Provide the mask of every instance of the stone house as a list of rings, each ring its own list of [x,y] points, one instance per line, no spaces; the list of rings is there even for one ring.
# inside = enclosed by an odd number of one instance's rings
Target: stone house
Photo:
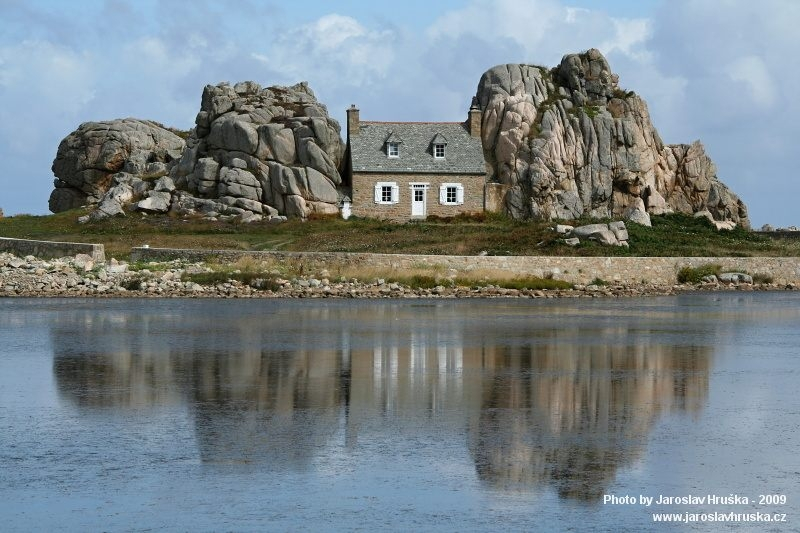
[[[358,109],[354,106],[347,110],[347,147],[345,178],[351,186],[352,205],[351,212],[356,216],[405,221],[413,219],[424,219],[429,216],[450,217],[464,213],[484,212],[484,193],[486,170],[481,139],[481,111],[473,104],[466,122],[385,122],[361,121]]]

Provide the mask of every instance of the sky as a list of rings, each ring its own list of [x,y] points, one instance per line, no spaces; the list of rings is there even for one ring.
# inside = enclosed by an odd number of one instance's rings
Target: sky
[[[482,73],[496,64],[521,63],[555,66],[565,54],[597,47],[607,58],[623,89],[635,91],[647,101],[654,124],[666,143],[689,143],[700,138],[717,166],[719,178],[745,201],[754,227],[800,225],[795,202],[800,198],[800,181],[795,176],[794,145],[800,125],[800,2],[793,0],[483,0],[408,0],[398,3],[356,0],[292,2],[243,0],[0,0],[0,206],[7,216],[22,213],[45,214],[53,179],[50,168],[60,141],[83,122],[128,117],[149,119],[182,129],[192,128],[205,84],[253,80],[265,85],[289,85],[305,80],[342,125],[348,105],[357,104],[364,120],[463,121]]]

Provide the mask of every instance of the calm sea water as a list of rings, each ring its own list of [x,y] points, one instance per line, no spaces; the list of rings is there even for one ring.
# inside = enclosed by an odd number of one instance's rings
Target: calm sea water
[[[545,531],[798,530],[800,493],[800,296],[788,293],[717,293],[658,298],[613,300],[308,301],[0,299],[0,528],[4,531]],[[786,513],[786,523],[735,523],[653,524],[652,512]],[[748,496],[749,504],[640,505],[640,497],[706,495]],[[783,495],[787,503],[759,504],[759,495]],[[608,496],[637,498],[637,504],[611,504]]]

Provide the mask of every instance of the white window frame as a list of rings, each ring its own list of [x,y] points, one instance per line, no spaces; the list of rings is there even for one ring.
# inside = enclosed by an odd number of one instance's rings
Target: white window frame
[[[399,158],[400,152],[400,143],[396,142],[387,142],[387,157],[392,158]]]
[[[444,183],[440,185],[439,194],[439,201],[441,205],[463,205],[464,201],[464,186],[460,183]],[[455,201],[448,201],[448,189],[455,189]]]
[[[446,144],[442,143],[436,143],[433,147],[434,158],[437,159],[443,159],[445,158],[446,150]],[[441,155],[438,155],[439,150],[441,150]]]
[[[391,205],[399,203],[399,187],[397,182],[377,182],[374,187],[374,200],[377,205]],[[390,192],[390,200],[388,201],[384,200],[384,193],[387,188]]]

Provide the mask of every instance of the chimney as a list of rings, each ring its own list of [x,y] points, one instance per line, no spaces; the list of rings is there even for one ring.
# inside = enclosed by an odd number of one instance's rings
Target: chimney
[[[481,133],[482,113],[478,106],[477,97],[473,97],[471,106],[468,113],[468,124],[469,132],[472,137],[481,137]]]
[[[360,122],[359,109],[353,103],[348,110],[347,108],[347,135],[349,140],[350,135],[356,135],[360,133]]]

